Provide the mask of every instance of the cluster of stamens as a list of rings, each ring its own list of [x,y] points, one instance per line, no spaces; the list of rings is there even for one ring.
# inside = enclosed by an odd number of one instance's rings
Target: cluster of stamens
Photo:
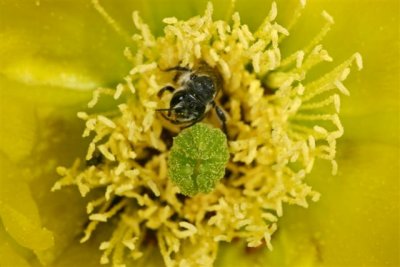
[[[58,172],[63,178],[54,185],[54,190],[67,185],[76,185],[83,197],[88,197],[87,211],[90,222],[81,241],[88,240],[98,225],[105,222],[115,224],[115,229],[109,240],[102,243],[99,248],[104,251],[101,263],[106,264],[112,259],[113,265],[123,264],[127,256],[138,260],[146,248],[145,241],[154,234],[161,253],[167,266],[211,266],[217,255],[218,242],[239,238],[245,240],[250,248],[264,244],[271,249],[271,236],[276,231],[278,218],[283,215],[283,203],[308,207],[308,200],[317,201],[320,195],[303,181],[318,158],[330,160],[334,174],[337,170],[335,159],[336,140],[344,133],[339,119],[340,99],[338,92],[347,95],[348,91],[343,84],[353,62],[362,67],[361,57],[358,53],[319,79],[305,82],[308,70],[320,63],[333,60],[319,43],[333,22],[332,18],[324,11],[323,16],[328,23],[308,46],[283,59],[278,45],[289,34],[288,30],[276,23],[277,8],[274,2],[270,12],[258,29],[252,32],[247,25],[242,24],[238,13],[234,13],[231,22],[212,20],[213,6],[209,3],[204,15],[181,21],[175,18],[165,18],[164,36],[154,37],[148,26],[142,22],[137,12],[133,13],[133,21],[139,32],[133,36],[137,49],[134,54],[129,48],[124,53],[134,66],[123,82],[115,88],[98,88],[88,106],[94,107],[102,97],[115,98],[115,109],[104,113],[79,112],[78,117],[86,121],[86,129],[82,136],[91,138],[85,161],[78,158],[71,168],[59,167]],[[223,87],[218,101],[227,114],[228,142],[230,154],[226,175],[211,193],[183,197],[167,175],[167,160],[172,137],[179,133],[179,127],[167,123],[158,116],[156,110],[168,106],[172,94],[165,94],[160,100],[156,95],[162,87],[171,82],[171,74],[162,70],[176,66],[195,68],[199,62],[204,62],[219,72],[223,80]],[[84,164],[98,154],[103,159],[97,164]],[[210,115],[203,121],[218,126],[214,116]],[[89,193],[102,191],[101,196]]]

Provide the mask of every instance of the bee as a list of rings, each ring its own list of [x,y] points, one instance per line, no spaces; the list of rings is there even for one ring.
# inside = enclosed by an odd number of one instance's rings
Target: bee
[[[173,71],[177,72],[174,80],[179,87],[178,88],[168,85],[160,89],[158,96],[161,97],[166,90],[173,93],[170,103],[170,107],[163,109],[157,109],[164,118],[175,124],[182,125],[187,125],[184,127],[189,127],[202,120],[206,115],[210,109],[214,109],[218,117],[221,122],[223,131],[226,133],[226,117],[222,109],[216,104],[215,99],[221,89],[222,80],[218,72],[203,62],[195,69],[191,69],[186,67],[178,66],[167,69],[164,71]]]

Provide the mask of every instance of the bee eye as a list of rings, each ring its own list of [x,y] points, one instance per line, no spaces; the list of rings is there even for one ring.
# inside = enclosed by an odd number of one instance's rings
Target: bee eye
[[[179,107],[174,108],[173,110],[177,113],[178,113],[182,112],[183,108],[179,106]]]
[[[178,104],[183,102],[184,101],[185,93],[185,92],[181,91],[183,92],[178,92],[174,95],[173,96],[170,102],[170,106],[173,107],[174,107]]]

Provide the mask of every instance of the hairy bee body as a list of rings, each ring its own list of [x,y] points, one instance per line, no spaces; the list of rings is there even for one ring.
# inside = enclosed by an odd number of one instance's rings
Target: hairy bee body
[[[161,113],[165,118],[175,124],[187,124],[187,127],[192,125],[202,120],[210,109],[214,108],[220,120],[221,120],[224,131],[226,118],[222,110],[215,104],[215,99],[221,88],[221,79],[217,72],[206,64],[200,64],[198,68],[194,69],[179,66],[168,69],[165,71],[176,71],[177,73],[174,80],[175,80],[178,87],[177,89],[171,86],[165,86],[160,90],[159,95],[160,97],[166,90],[174,93],[170,101],[170,107],[166,109],[158,109],[158,111],[167,112],[167,115]]]

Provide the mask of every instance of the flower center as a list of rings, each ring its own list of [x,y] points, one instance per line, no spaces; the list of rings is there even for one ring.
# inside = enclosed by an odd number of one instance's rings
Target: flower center
[[[236,238],[244,239],[250,248],[264,244],[271,249],[271,236],[276,231],[278,218],[282,215],[282,204],[287,203],[308,207],[308,200],[317,201],[320,195],[303,181],[318,158],[331,161],[333,174],[338,170],[335,158],[336,141],[344,132],[339,119],[340,97],[338,93],[349,94],[343,83],[348,75],[353,62],[362,67],[361,57],[357,53],[331,71],[313,81],[306,81],[308,71],[319,63],[333,60],[319,43],[334,21],[325,11],[326,25],[308,46],[283,59],[280,50],[280,43],[289,34],[288,30],[275,22],[277,7],[273,4],[270,13],[253,33],[246,24],[242,24],[238,13],[233,13],[231,21],[212,20],[213,6],[209,3],[203,16],[197,16],[184,21],[173,18],[165,18],[164,36],[154,37],[148,26],[143,23],[137,12],[133,13],[134,25],[140,32],[132,36],[137,48],[134,52],[127,48],[124,53],[133,66],[130,72],[116,88],[100,88],[94,91],[92,101],[88,104],[90,108],[107,96],[115,99],[115,108],[103,113],[79,112],[78,117],[85,121],[87,127],[82,136],[91,138],[86,157],[86,164],[78,158],[71,168],[59,167],[58,172],[63,178],[54,185],[54,190],[66,185],[76,185],[84,197],[94,190],[104,192],[101,197],[89,199],[87,210],[90,222],[81,241],[87,241],[99,223],[115,224],[115,230],[109,240],[102,243],[100,249],[105,250],[100,263],[107,263],[111,254],[114,264],[122,264],[125,257],[140,258],[146,246],[144,241],[147,233],[155,231],[159,248],[167,266],[186,265],[211,265],[215,259],[219,241],[231,241]],[[179,86],[179,80],[169,68],[196,69],[203,61],[221,77],[220,93],[214,99],[226,114],[227,133],[230,156],[225,176],[210,193],[198,194],[192,197],[183,197],[168,175],[167,164],[172,138],[180,132],[180,126],[163,119],[156,110],[168,108],[173,92],[166,92],[159,97],[160,88],[170,85]],[[205,113],[203,122],[219,127],[216,111]],[[110,23],[116,27],[114,22],[95,1],[97,7]],[[201,163],[195,162],[193,177],[198,174]],[[213,153],[213,147],[208,147],[207,153]]]

